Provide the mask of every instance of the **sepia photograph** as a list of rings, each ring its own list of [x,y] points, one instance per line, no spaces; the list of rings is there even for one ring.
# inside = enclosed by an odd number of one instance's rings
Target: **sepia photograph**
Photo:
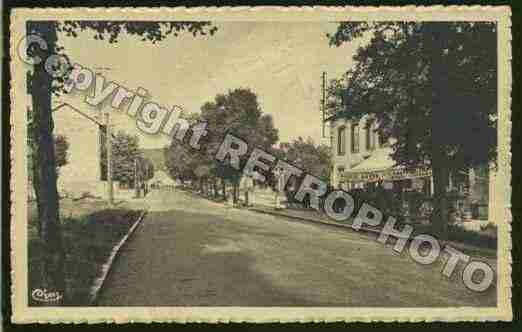
[[[399,7],[375,11],[368,7],[285,11],[267,7],[258,11],[246,7],[238,10],[186,9],[15,9],[11,15],[12,232],[13,314],[18,322],[143,321],[260,321],[511,320],[510,235],[510,144],[509,7]]]

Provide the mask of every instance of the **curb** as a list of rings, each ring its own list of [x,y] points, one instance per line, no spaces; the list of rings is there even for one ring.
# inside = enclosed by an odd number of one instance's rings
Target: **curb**
[[[322,224],[339,228],[348,229],[348,230],[357,231],[353,229],[350,225],[325,221],[313,218],[309,218],[298,216],[289,215],[261,209],[255,208],[250,208],[248,209],[255,212],[262,213],[277,216],[309,222],[318,224]],[[361,231],[379,234],[381,232],[374,229],[366,228],[367,227],[362,227],[358,230]]]
[[[259,213],[267,214],[286,218],[299,220],[312,223],[321,224],[334,227],[341,228],[355,232],[362,232],[374,234],[379,235],[381,232],[381,230],[366,227],[362,227],[358,230],[353,229],[350,225],[343,224],[323,221],[318,219],[295,216],[285,214],[257,208],[249,208],[249,210]],[[493,258],[497,259],[496,252],[490,249],[480,248],[449,241],[440,241],[441,248],[448,245],[464,253],[472,254],[476,257]],[[399,238],[411,241],[412,237],[401,237]]]
[[[102,266],[102,272],[101,276],[95,279],[94,283],[89,292],[89,305],[93,305],[97,298],[99,292],[106,280],[114,261],[116,256],[121,248],[126,242],[131,235],[132,235],[136,228],[143,219],[147,212],[145,209],[131,227],[125,236],[112,248],[111,253],[108,259]]]

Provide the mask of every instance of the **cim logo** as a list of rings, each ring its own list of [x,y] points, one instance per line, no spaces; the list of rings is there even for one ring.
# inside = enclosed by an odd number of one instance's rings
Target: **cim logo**
[[[60,301],[63,297],[58,291],[52,292],[48,292],[48,290],[46,289],[38,289],[40,288],[33,290],[31,294],[33,300],[37,301],[38,302],[42,302],[47,303]]]

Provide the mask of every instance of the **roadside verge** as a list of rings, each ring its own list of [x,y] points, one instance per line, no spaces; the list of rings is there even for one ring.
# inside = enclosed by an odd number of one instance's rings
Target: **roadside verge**
[[[62,243],[64,254],[64,270],[65,292],[63,299],[63,306],[85,306],[90,304],[107,273],[117,251],[122,244],[122,239],[127,239],[131,232],[135,230],[137,224],[143,217],[145,208],[136,209],[136,207],[124,202],[111,207],[105,201],[96,199],[87,199],[78,201],[61,200],[61,223]],[[44,244],[38,234],[38,216],[36,212],[36,206],[30,205],[28,229],[28,302],[30,306],[45,306],[50,304],[41,295],[48,292],[44,284],[43,271],[45,256]]]
[[[90,290],[88,303],[92,305],[96,300],[99,292],[105,282],[113,264],[115,259],[121,248],[125,244],[128,239],[134,232],[138,225],[140,224],[147,212],[148,211],[143,211],[138,218],[131,227],[127,233],[123,237],[112,249],[109,257],[106,262],[102,265],[101,270],[101,275],[97,278],[95,280]]]

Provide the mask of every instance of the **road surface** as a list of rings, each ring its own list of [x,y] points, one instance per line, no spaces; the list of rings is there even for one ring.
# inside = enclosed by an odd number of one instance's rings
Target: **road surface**
[[[121,251],[99,296],[97,304],[103,306],[349,306],[408,307],[431,306],[496,306],[496,292],[494,287],[483,293],[475,293],[467,289],[459,279],[449,280],[440,273],[443,263],[427,266],[416,264],[405,252],[399,255],[376,241],[372,236],[331,227],[304,223],[278,217],[225,207],[182,191],[159,192],[154,191],[147,198],[151,210]]]

